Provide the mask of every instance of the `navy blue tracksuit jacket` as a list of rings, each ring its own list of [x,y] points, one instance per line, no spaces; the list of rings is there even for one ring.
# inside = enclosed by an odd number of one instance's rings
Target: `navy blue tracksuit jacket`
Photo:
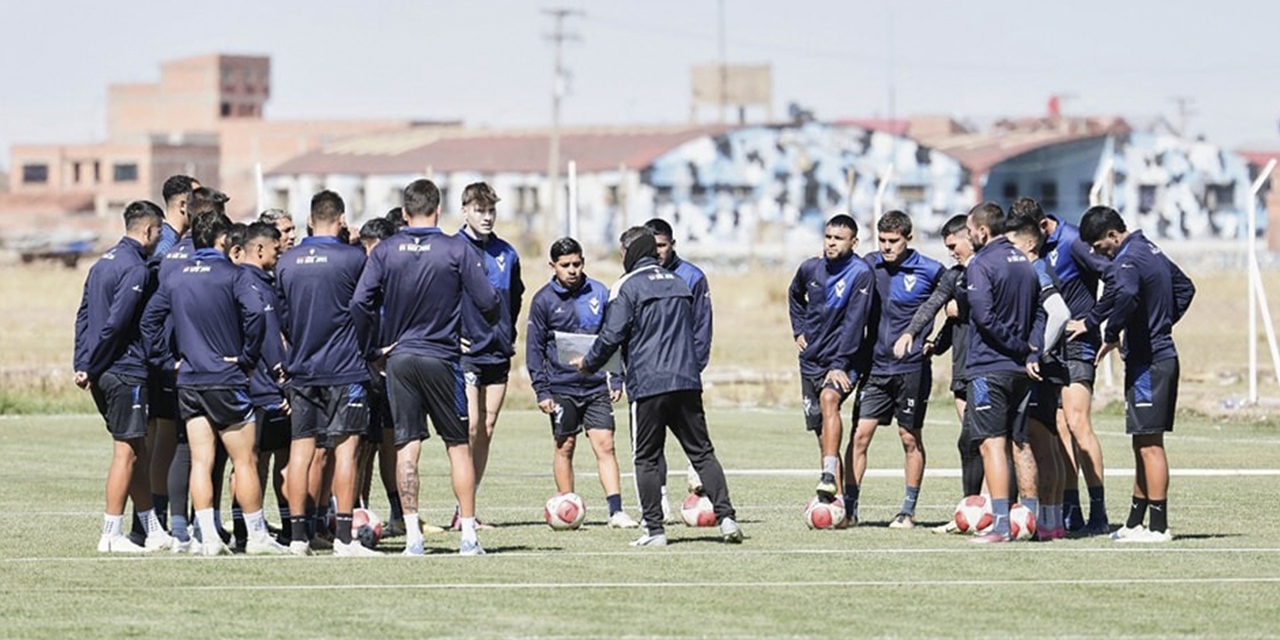
[[[1178,357],[1172,337],[1172,326],[1183,317],[1195,294],[1195,285],[1157,246],[1145,238],[1141,231],[1133,231],[1127,236],[1113,262],[1112,271],[1116,292],[1104,336],[1106,342],[1118,342],[1120,331],[1124,332],[1123,354],[1127,366],[1137,363],[1147,364]]]
[[[460,361],[461,318],[464,290],[470,305],[475,305],[487,319],[496,320],[500,302],[478,255],[465,239],[446,235],[437,227],[407,227],[379,243],[370,254],[351,302],[351,313],[358,338],[368,356],[395,343],[395,352],[427,356],[455,363]]]
[[[933,330],[933,318],[927,321],[920,332],[912,335],[916,337],[911,347],[901,360],[893,354],[894,343],[909,327],[917,310],[928,300],[945,270],[942,264],[910,248],[897,264],[886,264],[880,251],[868,254],[865,259],[875,275],[876,295],[869,325],[875,328],[875,342],[873,352],[871,374],[881,376],[919,371],[925,363],[921,348],[924,338]]]
[[[1025,373],[1026,358],[1030,348],[1029,343],[1039,299],[1039,279],[1027,257],[1002,236],[992,239],[975,255],[965,271],[967,302],[970,311],[969,334],[966,357],[965,374],[971,378],[988,373]]]
[[[695,265],[682,259],[673,250],[664,268],[682,278],[690,289],[693,296],[694,330],[695,351],[700,371],[705,369],[709,362],[712,342],[713,324],[713,313],[708,281],[702,270]]]
[[[283,335],[279,312],[281,304],[275,285],[275,279],[273,275],[255,266],[245,264],[240,268],[252,277],[251,287],[259,297],[264,321],[264,338],[258,363],[250,377],[249,395],[254,407],[268,407],[279,406],[284,399],[278,380],[277,368],[282,367],[287,357],[287,343]]]
[[[176,381],[181,388],[248,388],[248,373],[257,365],[264,334],[264,321],[259,297],[253,288],[253,278],[235,265],[219,250],[208,248],[197,250],[192,258],[162,282],[147,306],[142,319],[142,332],[150,350],[158,353],[169,349],[170,343],[164,339],[165,319],[170,319],[177,351],[169,357],[181,363]]]
[[[599,394],[607,390],[607,377],[605,373],[581,374],[576,368],[560,362],[554,336],[555,331],[580,334],[598,334],[602,325],[610,290],[601,282],[588,278],[583,281],[575,290],[567,289],[554,278],[534,295],[531,303],[526,334],[526,362],[538,402],[549,399],[555,395],[582,396]],[[620,380],[613,380],[613,387],[620,388]]]
[[[282,302],[281,321],[292,346],[284,365],[291,383],[301,386],[332,386],[366,382],[370,377],[359,346],[349,310],[350,304],[365,263],[364,251],[330,236],[311,236],[280,257],[276,271]]]
[[[146,354],[139,325],[150,286],[151,273],[147,265],[144,247],[132,238],[124,237],[98,260],[89,271],[76,318],[74,358],[74,370],[86,372],[92,382],[107,372],[144,379],[147,375]]]
[[[1055,230],[1046,240],[1040,254],[1053,268],[1058,281],[1058,289],[1069,309],[1073,319],[1083,319],[1089,316],[1097,302],[1097,288],[1107,268],[1105,259],[1093,252],[1090,246],[1079,238],[1078,228],[1053,216],[1048,216],[1057,222]],[[1085,344],[1084,357],[1093,357],[1099,340],[1098,329],[1094,327],[1078,340]]]
[[[789,313],[793,337],[806,336],[807,347],[799,354],[800,372],[805,377],[822,376],[833,370],[846,371],[854,380],[869,366],[866,341],[868,325],[875,296],[875,277],[867,263],[854,253],[846,258],[832,262],[823,257],[810,258],[800,265],[789,288]]]
[[[484,241],[471,238],[464,229],[458,232],[457,237],[467,240],[479,255],[482,260],[490,284],[498,294],[499,304],[498,321],[491,323],[486,321],[476,305],[466,300],[462,306],[463,336],[471,344],[463,357],[465,361],[480,364],[500,364],[508,362],[515,354],[514,346],[517,336],[515,324],[521,309],[524,290],[518,253],[510,244],[492,234]]]

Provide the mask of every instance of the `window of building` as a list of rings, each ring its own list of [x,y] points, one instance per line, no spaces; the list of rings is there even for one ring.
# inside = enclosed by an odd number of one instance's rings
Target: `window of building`
[[[48,165],[41,163],[31,163],[29,164],[24,164],[22,168],[23,184],[43,184],[48,182]]]
[[[539,189],[535,186],[521,186],[516,188],[517,209],[519,213],[531,214],[540,212]]]
[[[72,164],[73,182],[78,184],[81,180],[81,162],[76,162]]]
[[[1150,212],[1156,208],[1157,192],[1157,187],[1154,185],[1140,185],[1138,201],[1139,207],[1139,212],[1144,214]]]
[[[222,102],[220,106],[220,113],[222,117],[229,117],[232,112],[232,105],[228,102]]]
[[[113,165],[113,182],[119,183],[136,182],[138,179],[138,165],[135,163],[117,163]]]
[[[618,206],[620,199],[620,189],[618,185],[611,185],[607,188],[606,197],[606,206]]]
[[[1080,182],[1079,201],[1086,204],[1092,204],[1090,199],[1094,183],[1091,181]]]
[[[93,178],[95,184],[101,181],[101,163],[98,161],[94,161],[93,166]]]
[[[1039,186],[1039,202],[1042,208],[1048,212],[1052,212],[1058,208],[1058,186],[1056,182],[1042,182]]]
[[[1210,184],[1206,186],[1206,207],[1212,211],[1224,208],[1233,208],[1235,205],[1235,182],[1224,184]]]
[[[926,198],[926,191],[924,185],[901,185],[898,190],[898,194],[904,205],[911,205],[925,202]]]
[[[1002,192],[1002,196],[1004,200],[1012,202],[1011,201],[1018,197],[1018,188],[1016,183],[1011,182],[1007,182],[1003,184]]]

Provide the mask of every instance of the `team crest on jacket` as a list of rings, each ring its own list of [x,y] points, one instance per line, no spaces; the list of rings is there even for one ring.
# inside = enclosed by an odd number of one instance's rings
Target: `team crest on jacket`
[[[913,274],[908,274],[904,276],[904,286],[908,292],[912,291],[917,282],[917,276]]]
[[[835,286],[837,298],[842,298],[846,287],[845,279],[841,279],[837,281]]]
[[[505,272],[505,262],[506,262],[504,254],[500,254],[495,257],[495,261],[500,271]]]
[[[1056,248],[1049,253],[1049,261],[1052,266],[1056,267],[1058,260],[1059,256],[1058,249]]]
[[[600,299],[597,297],[592,297],[589,301],[589,306],[591,311],[593,315],[599,315],[600,303]]]

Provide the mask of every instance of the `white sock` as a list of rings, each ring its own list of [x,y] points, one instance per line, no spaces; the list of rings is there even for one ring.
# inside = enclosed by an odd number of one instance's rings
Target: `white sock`
[[[661,497],[665,502],[668,497],[668,489],[666,485],[664,479],[664,483],[661,487]]]
[[[423,537],[420,525],[420,517],[418,513],[404,513],[406,534],[406,546],[409,547],[423,544]]]
[[[104,514],[104,518],[102,531],[102,535],[107,536],[118,536],[122,535],[122,531],[123,515],[116,515]]]
[[[827,473],[835,475],[838,469],[839,463],[839,458],[836,456],[823,456],[822,469],[823,473]]]
[[[196,520],[201,532],[201,539],[202,543],[213,543],[221,541],[217,532],[215,510],[213,509],[196,510]]]
[[[269,534],[262,509],[255,512],[243,514],[250,539],[259,540],[269,537]]]
[[[139,512],[138,516],[148,536],[157,533],[163,533],[164,530],[155,514],[154,509],[149,509],[144,511]]]
[[[476,517],[460,517],[461,531],[461,541],[466,542],[475,542],[477,538],[476,533]]]

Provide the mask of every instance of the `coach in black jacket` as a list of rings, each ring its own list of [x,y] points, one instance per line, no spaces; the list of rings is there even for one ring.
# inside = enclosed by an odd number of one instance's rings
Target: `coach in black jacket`
[[[588,354],[573,363],[585,373],[596,373],[621,346],[626,373],[626,389],[632,409],[632,449],[646,533],[632,543],[637,546],[664,546],[667,541],[663,525],[659,460],[665,445],[665,428],[670,428],[702,480],[706,494],[713,504],[725,542],[738,543],[743,540],[728,493],[726,482],[707,430],[702,403],[699,362],[695,354],[692,294],[684,280],[658,265],[656,243],[652,232],[643,227],[632,227],[621,236],[625,275],[613,286],[600,332]]]

